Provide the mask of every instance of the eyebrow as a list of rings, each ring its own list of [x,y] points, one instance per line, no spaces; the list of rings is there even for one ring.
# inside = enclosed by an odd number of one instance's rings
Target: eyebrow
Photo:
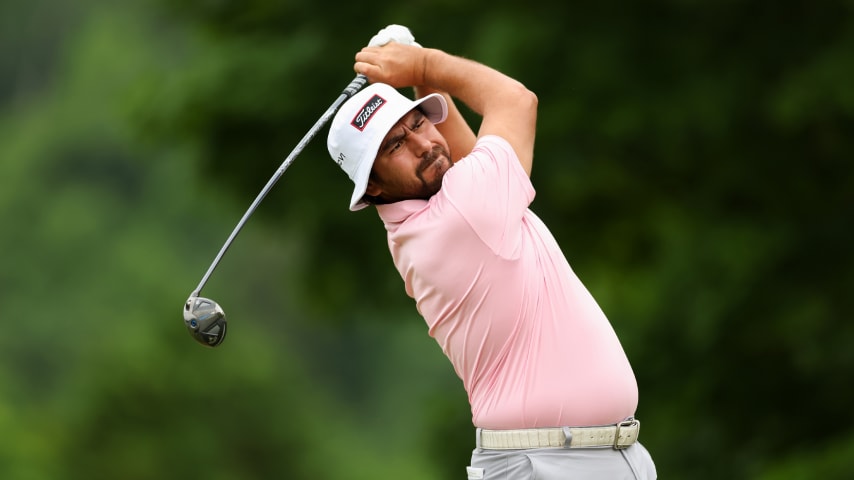
[[[417,108],[410,112],[396,124],[393,129],[403,128],[401,132],[393,135],[385,140],[381,145],[379,151],[381,153],[385,153],[391,145],[393,145],[407,136],[408,132],[407,131],[412,129],[405,126],[405,120],[407,120],[406,116],[410,116],[412,114],[409,120],[413,120],[417,122],[427,117]]]

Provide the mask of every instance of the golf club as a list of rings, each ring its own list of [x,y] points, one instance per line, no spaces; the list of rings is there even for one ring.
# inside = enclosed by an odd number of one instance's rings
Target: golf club
[[[333,103],[305,135],[277,170],[252,203],[229,236],[198,285],[190,295],[184,306],[183,313],[185,325],[192,337],[201,344],[210,347],[215,347],[221,344],[225,337],[227,324],[225,314],[222,308],[213,300],[199,296],[202,289],[227,250],[248,219],[285,171],[311,140],[339,109],[344,102],[360,90],[367,82],[367,77],[359,74],[350,83]]]

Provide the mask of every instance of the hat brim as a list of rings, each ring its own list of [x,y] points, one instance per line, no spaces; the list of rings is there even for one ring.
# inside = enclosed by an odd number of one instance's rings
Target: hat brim
[[[388,131],[377,133],[375,138],[370,139],[370,144],[366,149],[364,154],[371,159],[361,163],[353,178],[354,188],[349,207],[352,212],[365,208],[369,204],[363,200],[366,190],[373,164],[380,146]],[[426,117],[435,125],[446,121],[448,109],[445,99],[441,94],[433,93],[413,102],[410,108],[403,111],[394,119],[393,125],[411,111],[420,106]]]

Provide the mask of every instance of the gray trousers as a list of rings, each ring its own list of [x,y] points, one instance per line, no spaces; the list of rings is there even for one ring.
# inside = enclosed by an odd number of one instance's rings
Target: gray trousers
[[[475,449],[472,454],[471,466],[467,467],[468,479],[475,480],[655,480],[657,476],[655,466],[649,453],[640,443],[636,443],[628,448],[621,450],[610,448],[587,448],[575,449],[551,448],[516,450],[497,450]]]

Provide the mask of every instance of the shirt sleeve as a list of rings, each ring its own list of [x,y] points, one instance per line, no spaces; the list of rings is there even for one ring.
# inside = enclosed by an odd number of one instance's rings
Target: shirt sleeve
[[[507,141],[497,136],[485,136],[478,140],[472,152],[458,162],[446,174],[442,188],[448,201],[464,218],[475,232],[496,254],[510,258],[518,249],[524,213],[534,199],[535,191],[515,152]]]

